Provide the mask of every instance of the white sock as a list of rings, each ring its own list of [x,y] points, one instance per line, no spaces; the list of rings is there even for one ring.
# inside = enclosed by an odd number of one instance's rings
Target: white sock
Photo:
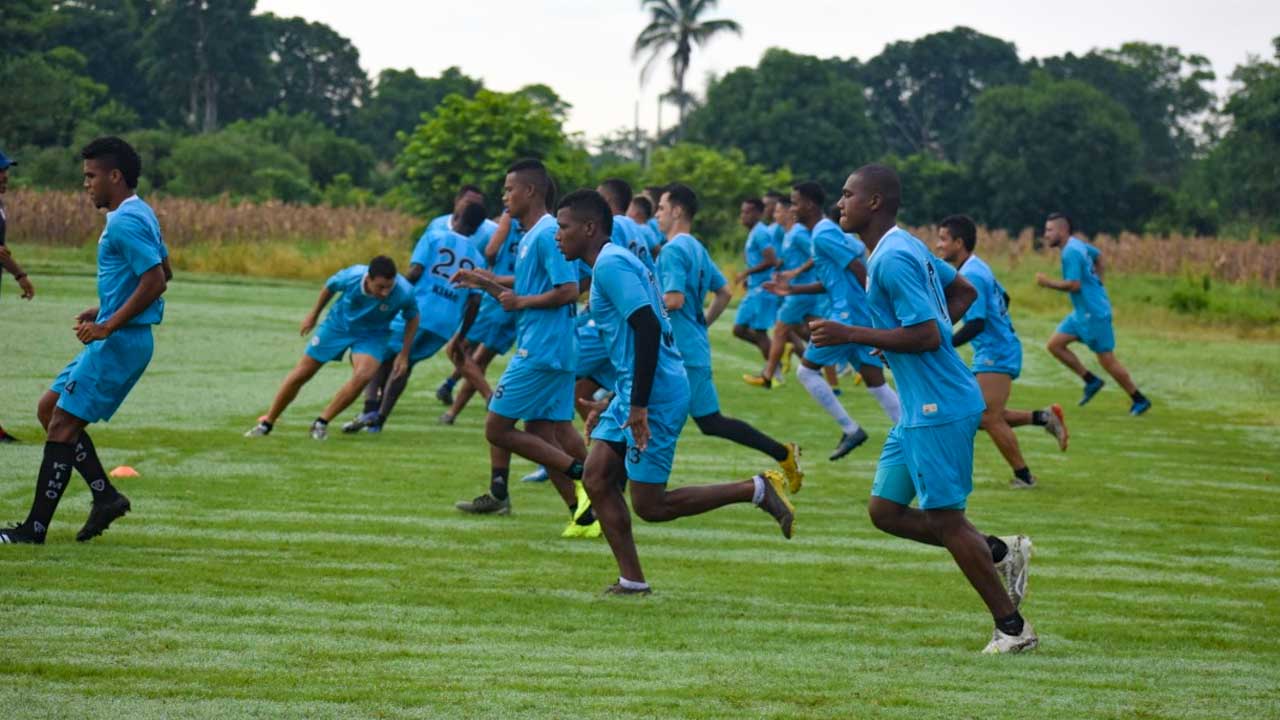
[[[753,504],[758,506],[762,501],[765,495],[765,480],[761,475],[757,475],[752,478],[754,483],[754,491],[752,501]]]
[[[850,416],[840,403],[820,371],[801,365],[797,371],[797,378],[815,400],[839,425],[845,434],[851,434],[857,432],[859,425]]]
[[[648,582],[633,581],[619,576],[619,584],[622,588],[632,590],[644,590],[649,588]]]
[[[901,407],[899,398],[896,392],[887,383],[877,387],[872,387],[868,386],[867,389],[879,403],[891,422],[896,425],[899,421],[901,416]]]

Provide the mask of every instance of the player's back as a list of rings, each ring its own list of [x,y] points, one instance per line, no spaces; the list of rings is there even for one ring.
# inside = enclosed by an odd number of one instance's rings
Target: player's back
[[[808,228],[798,221],[784,236],[780,257],[782,264],[781,269],[787,271],[797,269],[813,259],[813,247],[812,236]],[[814,282],[816,277],[812,268],[793,277],[791,284],[806,284]]]
[[[1062,250],[1062,272],[1064,279],[1080,282],[1080,289],[1069,294],[1075,311],[1080,314],[1096,317],[1111,317],[1111,307],[1108,294],[1096,272],[1095,262],[1102,252],[1095,246],[1086,242],[1072,235]]]
[[[668,241],[659,257],[661,285],[663,292],[679,292],[685,297],[682,307],[671,313],[671,322],[679,351],[688,367],[711,367],[710,348],[703,306],[707,293],[717,291],[727,284],[724,276],[715,265],[705,247],[691,235],[682,233]]]
[[[453,285],[450,280],[458,270],[483,267],[483,259],[475,249],[469,238],[450,230],[430,240],[420,254],[417,250],[411,262],[422,265],[424,270],[414,288],[414,296],[420,315],[420,328],[448,338],[455,332],[461,321],[468,297],[474,292]],[[401,315],[396,321],[400,327],[404,321]]]
[[[972,339],[975,352],[1012,350],[1021,347],[1008,312],[1009,297],[1005,288],[1001,285],[988,264],[976,255],[970,255],[959,271],[978,291],[979,296],[962,320],[967,322],[980,317],[983,321],[983,331]]]
[[[850,263],[865,260],[865,247],[860,241],[855,244],[833,221],[825,218],[816,223],[812,231],[812,240],[815,275],[825,288],[830,309],[830,315],[848,324],[866,326],[871,322],[865,289],[858,283],[857,278],[849,268]]]

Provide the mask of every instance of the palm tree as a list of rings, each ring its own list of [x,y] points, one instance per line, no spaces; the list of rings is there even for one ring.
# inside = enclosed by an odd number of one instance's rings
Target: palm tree
[[[691,96],[685,90],[684,79],[689,66],[693,46],[705,46],[713,36],[729,31],[741,36],[741,27],[736,21],[725,19],[704,20],[702,16],[717,6],[719,0],[641,0],[642,9],[650,11],[650,22],[637,37],[633,50],[633,60],[648,52],[650,54],[641,71],[641,83],[645,81],[654,62],[669,48],[674,86],[670,94],[677,105],[679,113],[678,137],[682,129],[686,111]]]

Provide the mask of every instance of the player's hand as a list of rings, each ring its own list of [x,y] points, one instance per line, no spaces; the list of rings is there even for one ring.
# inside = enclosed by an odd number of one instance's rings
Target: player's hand
[[[474,288],[478,288],[478,277],[474,269],[461,268],[454,273],[450,278],[450,283],[461,287]]]
[[[78,323],[75,330],[77,338],[83,343],[87,344],[91,342],[104,339],[110,335],[111,331],[104,323],[88,322]]]
[[[311,332],[316,326],[316,316],[313,314],[308,314],[303,320],[300,326],[300,336],[305,336]]]
[[[586,413],[585,426],[585,434],[588,440],[598,423],[602,412],[608,407],[608,401],[597,401],[584,398],[576,398],[576,404]]]
[[[511,290],[504,290],[497,298],[507,312],[512,312],[522,309],[522,300],[524,299],[517,295]]]
[[[819,320],[810,321],[809,326],[811,333],[811,341],[819,347],[842,344],[853,342],[851,336],[852,327],[830,320]]]
[[[762,286],[766,291],[779,296],[788,296],[790,293],[789,279],[782,277],[780,273],[777,279],[766,281]]]
[[[1039,286],[1044,287],[1049,287],[1049,278],[1045,273],[1041,272],[1036,272],[1036,281]]]
[[[647,444],[650,437],[650,431],[648,423],[648,415],[647,408],[641,408],[632,406],[627,422],[624,424],[623,429],[630,429],[635,447],[642,452],[647,448]]]
[[[78,327],[81,324],[94,322],[98,314],[98,308],[90,308],[77,315],[75,319]]]
[[[28,300],[32,299],[35,293],[34,287],[28,276],[25,275],[17,280],[18,283],[23,292],[21,296],[24,299]]]
[[[734,279],[734,285],[740,285],[744,283],[748,276],[748,274],[744,271],[735,274]]]

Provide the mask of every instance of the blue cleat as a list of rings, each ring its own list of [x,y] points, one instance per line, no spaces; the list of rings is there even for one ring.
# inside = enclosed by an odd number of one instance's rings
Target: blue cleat
[[[544,467],[539,466],[537,470],[521,478],[521,482],[530,482],[537,483],[546,482],[549,478],[547,471]]]
[[[369,434],[379,434],[382,430],[382,424],[370,424],[365,428],[365,432]]]
[[[1144,397],[1142,400],[1136,401],[1131,405],[1130,414],[1133,416],[1138,416],[1143,414],[1150,409],[1152,405],[1149,399]]]
[[[1095,377],[1093,381],[1086,383],[1084,389],[1082,397],[1078,404],[1080,406],[1087,404],[1103,387],[1106,383],[1101,379]]]

